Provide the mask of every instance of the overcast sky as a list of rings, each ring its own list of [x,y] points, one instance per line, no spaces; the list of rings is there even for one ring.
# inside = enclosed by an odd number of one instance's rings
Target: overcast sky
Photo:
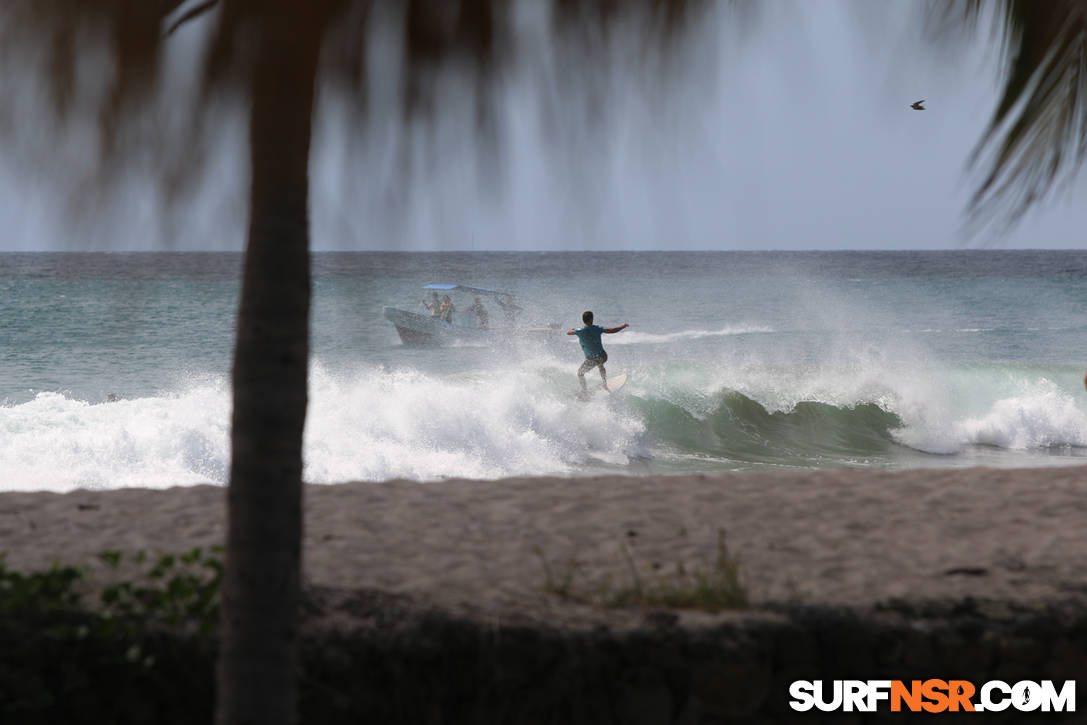
[[[557,113],[550,104],[562,66],[553,55],[530,56],[505,82],[498,103],[503,132],[493,166],[470,134],[454,121],[414,134],[420,149],[431,132],[441,141],[441,154],[417,153],[407,181],[393,151],[399,126],[379,114],[363,150],[345,154],[349,132],[331,107],[323,106],[312,166],[313,249],[481,250],[746,249],[952,249],[965,247],[1081,248],[1087,227],[1087,185],[1082,174],[1068,194],[1048,200],[1005,236],[984,235],[967,240],[960,233],[965,205],[979,177],[964,166],[996,103],[998,54],[988,25],[982,24],[977,42],[957,54],[923,43],[916,1],[867,5],[848,0],[759,2],[759,11],[747,26],[719,7],[672,74],[645,83],[628,71],[630,57],[620,57],[607,84],[587,91],[608,109],[598,116],[592,103],[566,102]],[[46,181],[9,174],[0,178],[3,250],[80,249],[241,249],[245,227],[238,203],[244,144],[236,129],[223,140],[219,158],[175,238],[167,241],[143,180],[134,179],[111,207],[100,210],[101,225],[71,228],[62,221],[60,193]],[[909,103],[924,98],[928,111],[911,111]],[[456,108],[456,91],[445,102]]]

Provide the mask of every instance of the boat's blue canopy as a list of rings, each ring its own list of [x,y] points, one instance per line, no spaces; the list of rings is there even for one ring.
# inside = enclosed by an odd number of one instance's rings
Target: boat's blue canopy
[[[484,288],[453,284],[427,284],[422,287],[423,289],[440,291],[462,291],[475,294],[485,294],[499,296],[504,296],[510,293]]]

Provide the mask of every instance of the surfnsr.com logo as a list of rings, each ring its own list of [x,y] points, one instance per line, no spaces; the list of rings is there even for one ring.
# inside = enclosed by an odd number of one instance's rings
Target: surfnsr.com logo
[[[1074,712],[1076,681],[1067,679],[1059,686],[1051,680],[1033,681],[1026,680],[1013,683],[996,680],[987,681],[979,687],[967,680],[926,679],[907,682],[900,680],[834,680],[830,682],[801,680],[793,681],[789,687],[790,705],[795,711],[808,711],[814,708],[822,711],[869,712],[880,710],[938,713],[947,712],[991,712],[1012,709],[1025,712]]]

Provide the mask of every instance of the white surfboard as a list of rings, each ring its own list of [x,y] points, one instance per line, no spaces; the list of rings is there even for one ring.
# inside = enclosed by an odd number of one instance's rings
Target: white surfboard
[[[627,376],[624,372],[614,376],[607,377],[608,391],[601,387],[598,375],[593,375],[591,380],[587,375],[587,381],[588,390],[587,394],[579,393],[578,397],[582,399],[586,400],[613,394],[620,390],[626,384]]]

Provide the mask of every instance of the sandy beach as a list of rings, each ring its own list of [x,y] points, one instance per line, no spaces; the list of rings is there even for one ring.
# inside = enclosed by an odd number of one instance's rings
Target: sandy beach
[[[739,562],[753,605],[781,602],[865,607],[894,600],[916,603],[956,601],[969,597],[1032,607],[1087,599],[1087,468],[921,470],[893,472],[842,470],[672,477],[520,478],[487,481],[453,480],[422,484],[408,481],[307,486],[306,494],[305,580],[309,586],[385,591],[443,607],[507,615],[545,616],[572,603],[546,590],[547,574],[566,576],[584,591],[629,577],[631,560],[646,579],[669,575],[681,562],[688,571],[712,568],[720,531]],[[225,495],[221,487],[200,486],[166,489],[0,494],[0,546],[11,568],[45,568],[55,561],[93,564],[100,550],[177,552],[223,542]]]

